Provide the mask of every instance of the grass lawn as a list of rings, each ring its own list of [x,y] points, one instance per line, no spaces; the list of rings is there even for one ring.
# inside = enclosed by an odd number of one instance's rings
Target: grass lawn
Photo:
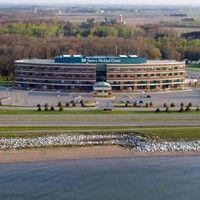
[[[0,85],[11,85],[13,82],[9,79],[11,78],[5,78],[0,76]]]
[[[120,127],[114,126],[110,126],[106,127],[98,126],[82,127],[84,126],[69,127],[65,126],[53,127],[43,127],[31,126],[25,127],[20,126],[22,127],[0,127],[0,137],[35,137],[47,135],[54,135],[63,133],[90,134],[96,134],[100,133],[104,134],[109,133],[116,133],[114,134],[123,133],[128,133],[126,134],[135,133],[150,138],[158,140],[160,139],[173,140],[180,140],[182,139],[187,140],[191,140],[200,139],[200,127],[144,127],[118,126]]]
[[[195,71],[200,72],[200,64],[189,64],[187,65],[188,69],[190,69],[191,71]]]
[[[2,107],[0,107],[0,115],[121,115],[140,114],[158,114],[154,111],[145,111],[123,110],[104,111],[102,110],[70,110],[72,109],[61,111],[45,111],[29,110],[25,110],[14,108],[16,109],[6,109]],[[179,113],[178,110],[176,111],[164,112],[159,112],[159,114],[168,115],[166,114]],[[187,112],[181,112],[182,115],[183,114],[191,114],[198,113],[198,111],[194,110]],[[156,108],[155,109],[156,111]]]

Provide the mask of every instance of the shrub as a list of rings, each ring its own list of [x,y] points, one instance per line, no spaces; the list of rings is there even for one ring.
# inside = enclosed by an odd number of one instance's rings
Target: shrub
[[[62,102],[60,100],[58,103],[58,107],[61,107],[62,106]]]
[[[82,108],[83,106],[84,108],[84,102],[82,100],[80,103]]]
[[[169,106],[174,107],[175,107],[175,104],[174,103],[170,103],[172,104]]]
[[[183,106],[182,106],[179,111],[180,112],[184,112],[184,110]]]
[[[157,107],[156,112],[161,112],[159,108],[158,109]]]
[[[165,104],[164,102],[163,107],[166,108],[167,106],[166,102]]]
[[[44,111],[48,111],[49,110],[49,106],[46,102],[45,104],[44,108],[45,106]]]
[[[152,101],[151,103],[150,101],[149,106],[151,106],[152,108],[153,104]]]
[[[185,111],[187,112],[191,110],[189,106],[186,106]]]
[[[184,103],[181,103],[181,107],[184,107]]]
[[[63,111],[63,107],[61,105],[59,108],[59,111]]]
[[[169,112],[169,110],[168,105],[165,110],[165,112]]]
[[[46,102],[44,106],[45,107],[49,107],[49,106]]]
[[[44,111],[49,111],[49,109],[50,108],[46,107],[45,106]]]
[[[37,111],[41,111],[42,109],[41,110],[41,105],[39,104],[36,106],[38,107]]]
[[[50,109],[50,111],[54,111],[55,109],[53,105],[52,105]]]
[[[112,111],[112,109],[110,108],[104,108],[103,111]]]
[[[188,105],[188,107],[192,107],[192,103],[190,102]]]
[[[66,106],[67,107],[71,106],[70,105],[67,101]]]
[[[128,102],[126,102],[125,105],[125,107],[128,107]]]
[[[83,100],[81,100],[80,103],[81,105],[83,102]]]
[[[148,108],[149,106],[148,102],[147,104],[146,102],[145,107]]]
[[[196,111],[200,111],[199,107],[197,107]]]
[[[72,104],[73,107],[76,107],[76,103],[74,101]]]
[[[2,103],[0,100],[0,105],[1,107]]]
[[[133,105],[135,107],[137,107],[137,103],[135,101]]]

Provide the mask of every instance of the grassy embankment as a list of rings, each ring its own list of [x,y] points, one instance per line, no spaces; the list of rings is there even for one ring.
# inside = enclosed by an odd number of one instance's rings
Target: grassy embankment
[[[188,64],[188,69],[192,71],[200,72],[200,64]]]
[[[200,139],[200,127],[134,127],[126,126],[122,127],[112,126],[104,127],[100,126],[82,127],[81,126],[75,127],[60,126],[58,127],[31,127],[33,126],[24,127],[20,126],[22,127],[0,127],[0,137],[35,137],[47,135],[54,135],[64,133],[88,134],[98,134],[100,133],[105,134],[112,133],[116,134],[123,133],[128,133],[126,134],[134,133],[150,138],[160,140],[158,139],[175,140],[191,140]]]

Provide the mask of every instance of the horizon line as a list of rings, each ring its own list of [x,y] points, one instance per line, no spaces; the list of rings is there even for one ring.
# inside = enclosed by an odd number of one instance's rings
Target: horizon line
[[[188,5],[190,4],[171,4],[159,3],[161,4],[147,3],[143,4],[139,3],[106,3],[73,3],[64,3],[60,2],[56,3],[38,3],[40,2],[36,3],[30,2],[26,3],[22,2],[13,3],[9,3],[3,2],[2,4],[1,2],[0,8],[3,4],[3,6],[8,5],[6,6],[17,5],[22,5],[27,6],[25,5],[40,6],[52,6],[59,5],[57,6],[64,5],[73,6],[80,5],[84,6],[82,5],[89,6],[87,5],[96,6],[103,6],[107,5],[114,6],[163,6],[172,7],[176,6],[181,7],[200,7],[200,3],[198,4]]]

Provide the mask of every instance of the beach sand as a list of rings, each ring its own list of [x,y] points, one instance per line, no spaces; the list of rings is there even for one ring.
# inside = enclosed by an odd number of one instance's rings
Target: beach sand
[[[178,153],[172,152],[133,152],[129,151],[122,147],[118,146],[93,146],[89,147],[76,147],[56,148],[38,149],[34,149],[14,150],[0,151],[0,164],[4,163],[27,162],[34,162],[58,160],[65,160],[80,159],[103,158],[119,158],[124,157],[124,158],[133,157],[137,157],[160,156],[200,156],[200,152],[176,152]]]

